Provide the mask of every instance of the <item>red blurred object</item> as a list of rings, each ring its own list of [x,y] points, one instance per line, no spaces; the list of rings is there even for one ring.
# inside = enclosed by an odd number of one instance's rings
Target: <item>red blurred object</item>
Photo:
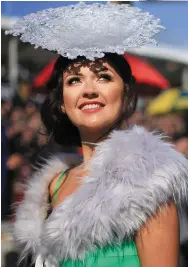
[[[136,82],[139,84],[147,84],[156,87],[160,89],[166,89],[171,87],[169,81],[154,67],[145,61],[146,60],[141,59],[138,57],[130,55],[125,55],[124,57],[126,58],[130,65],[134,76],[136,78]]]
[[[171,87],[169,81],[154,67],[148,63],[144,60],[136,56],[128,55],[127,54],[123,56],[128,60],[128,61],[131,66],[132,72],[136,79],[137,85],[136,85],[138,93],[157,93],[161,90],[166,89]],[[39,73],[39,74],[35,79],[33,83],[33,88],[36,89],[44,86],[45,84],[48,80],[51,75],[56,59],[52,61]]]
[[[50,77],[52,73],[54,66],[55,63],[57,59],[55,59],[52,61],[42,69],[42,70],[34,80],[32,85],[34,88],[38,88],[43,87]]]

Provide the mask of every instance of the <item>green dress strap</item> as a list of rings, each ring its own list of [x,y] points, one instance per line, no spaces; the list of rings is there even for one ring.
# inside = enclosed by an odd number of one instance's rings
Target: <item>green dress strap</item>
[[[59,187],[65,175],[69,169],[65,170],[64,172],[62,172],[57,181],[55,186],[55,190],[53,196],[53,202],[55,202],[57,198],[57,194],[59,189]]]

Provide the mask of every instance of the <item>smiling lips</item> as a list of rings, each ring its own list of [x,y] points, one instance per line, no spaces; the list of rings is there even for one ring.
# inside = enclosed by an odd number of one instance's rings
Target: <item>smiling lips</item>
[[[80,108],[83,113],[89,114],[100,111],[104,106],[105,105],[99,102],[85,102],[81,104],[79,108]]]

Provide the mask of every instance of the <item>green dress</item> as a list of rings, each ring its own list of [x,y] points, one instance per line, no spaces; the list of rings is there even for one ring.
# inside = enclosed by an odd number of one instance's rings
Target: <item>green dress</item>
[[[75,260],[75,261],[71,260],[61,261],[59,265],[61,267],[140,267],[139,259],[138,256],[135,244],[133,241],[126,241],[121,245],[119,246],[115,246],[111,245],[100,249],[98,249],[94,252],[88,253],[88,254],[83,261],[79,260]]]
[[[99,248],[94,251],[88,253],[84,259],[85,260],[73,260],[69,259],[65,261],[61,261],[59,264],[59,267],[140,267],[140,264],[137,252],[136,246],[134,241],[126,240],[120,245],[109,245],[102,248]],[[57,197],[57,193],[62,180],[65,174],[68,170],[67,170],[61,174],[57,182],[55,190],[53,197],[53,201],[55,201]]]

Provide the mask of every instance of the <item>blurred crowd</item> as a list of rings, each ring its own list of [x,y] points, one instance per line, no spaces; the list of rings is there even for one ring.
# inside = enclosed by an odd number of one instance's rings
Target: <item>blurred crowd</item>
[[[14,212],[12,209],[12,203],[19,201],[23,194],[23,186],[30,175],[32,170],[32,166],[35,162],[36,156],[38,152],[47,142],[48,138],[41,123],[39,107],[40,105],[30,99],[30,85],[25,82],[19,83],[19,88],[13,97],[14,98],[5,101],[1,100],[1,108],[2,124],[1,128],[2,140],[1,139],[2,147],[2,219],[9,219]]]
[[[150,115],[146,113],[148,112],[144,112],[144,109],[140,109],[142,110],[137,110],[129,121],[130,124],[135,124],[144,126],[144,127],[150,131],[155,131],[156,129],[158,133],[162,133],[166,136],[166,140],[174,145],[176,150],[181,153],[188,157],[188,116],[187,112],[180,113],[176,112],[168,113],[169,114],[154,115]]]

